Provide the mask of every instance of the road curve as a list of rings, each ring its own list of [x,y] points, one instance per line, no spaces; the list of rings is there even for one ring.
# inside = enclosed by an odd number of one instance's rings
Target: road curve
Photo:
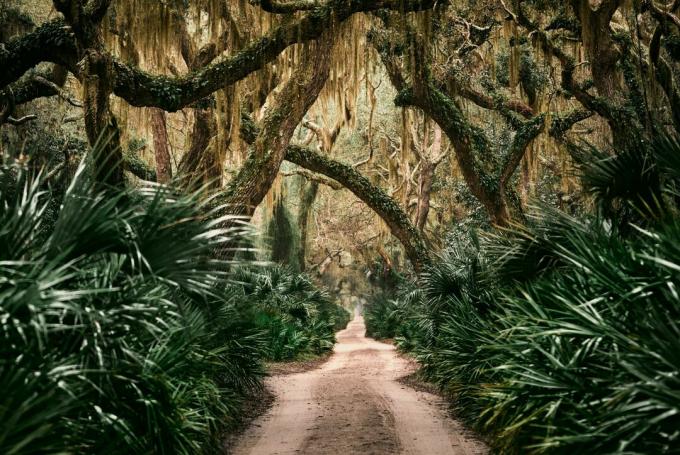
[[[357,316],[346,329],[338,333],[333,355],[324,365],[312,371],[284,376],[275,376],[268,379],[267,383],[277,397],[274,406],[264,415],[253,423],[237,442],[233,451],[234,455],[284,455],[293,454],[326,455],[335,454],[390,455],[394,454],[421,455],[453,454],[458,455],[486,454],[488,450],[458,423],[447,415],[445,404],[438,397],[400,384],[397,380],[413,371],[413,365],[396,354],[394,347],[365,337],[365,326],[362,316]]]

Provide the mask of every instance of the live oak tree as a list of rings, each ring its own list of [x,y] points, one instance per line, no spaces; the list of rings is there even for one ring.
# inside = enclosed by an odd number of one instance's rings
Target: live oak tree
[[[85,133],[90,144],[101,141],[97,178],[104,184],[124,185],[125,170],[166,183],[173,177],[169,115],[182,111],[188,133],[176,171],[188,187],[208,186],[228,213],[250,218],[273,186],[285,160],[295,163],[310,183],[305,205],[311,206],[320,182],[348,189],[376,213],[402,245],[417,270],[430,260],[426,234],[432,199],[439,173],[451,156],[466,185],[494,225],[522,222],[527,189],[531,186],[538,157],[548,150],[570,150],[580,138],[573,128],[578,124],[587,140],[612,143],[617,150],[654,136],[656,128],[676,131],[680,123],[680,99],[676,85],[678,61],[679,2],[664,4],[650,0],[572,0],[554,3],[535,0],[495,0],[465,1],[395,0],[259,1],[249,5],[219,0],[154,2],[145,0],[54,0],[52,18],[36,26],[21,10],[20,1],[1,10],[0,85],[0,124],[22,125],[35,119],[28,103],[42,97],[58,97],[75,106],[82,106]],[[315,128],[305,115],[318,100],[341,98],[338,121],[357,107],[345,98],[349,89],[355,98],[365,81],[365,97],[373,105],[366,133],[367,160],[350,165],[335,157],[339,147],[313,147],[294,141],[296,131]],[[375,130],[372,126],[376,90],[366,68],[380,66],[396,91],[395,107],[420,112],[419,116],[405,113],[396,158],[374,157]],[[118,115],[129,106],[147,108],[157,169],[151,172],[120,144],[128,123]],[[367,174],[385,159],[400,183],[388,192]],[[228,155],[244,151],[243,157],[231,161],[233,178],[224,183]],[[77,80],[82,90],[78,98],[64,87],[69,78]],[[315,131],[318,143],[339,133]],[[302,212],[301,226],[309,215]]]

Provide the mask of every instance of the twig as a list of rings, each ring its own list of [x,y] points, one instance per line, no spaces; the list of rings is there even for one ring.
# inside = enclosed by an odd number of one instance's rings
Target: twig
[[[22,124],[30,121],[35,120],[38,118],[36,114],[31,114],[18,118],[18,119],[11,116],[8,117],[6,121],[10,124],[16,126],[22,125]]]
[[[71,105],[75,107],[82,108],[84,104],[78,100],[72,99],[63,89],[53,82],[52,82],[41,76],[35,76],[34,79],[35,81],[48,87],[55,91],[57,95]]]

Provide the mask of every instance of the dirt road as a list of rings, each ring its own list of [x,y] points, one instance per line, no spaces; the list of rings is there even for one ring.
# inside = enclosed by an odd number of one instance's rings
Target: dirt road
[[[269,455],[300,454],[318,455],[337,454],[347,455],[428,454],[482,454],[487,452],[485,446],[464,430],[460,424],[448,417],[444,405],[438,397],[400,384],[396,380],[413,372],[413,365],[398,355],[392,346],[366,338],[363,318],[358,316],[337,336],[338,342],[330,359],[319,368],[309,372],[269,378],[268,384],[277,397],[275,404],[266,414],[255,422],[238,441],[234,451],[235,455]]]

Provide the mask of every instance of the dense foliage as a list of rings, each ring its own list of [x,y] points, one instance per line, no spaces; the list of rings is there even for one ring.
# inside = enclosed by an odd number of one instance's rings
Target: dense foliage
[[[380,296],[366,312],[369,334],[396,339],[399,346],[415,355],[422,365],[424,375],[450,393],[459,411],[475,428],[491,434],[493,448],[504,453],[677,453],[680,449],[680,298],[677,290],[680,285],[680,222],[675,215],[676,181],[680,168],[674,165],[680,150],[675,142],[663,139],[653,147],[633,149],[582,165],[584,187],[597,196],[599,216],[574,218],[552,209],[538,210],[525,227],[516,227],[501,234],[470,235],[466,240],[457,239],[425,277],[420,289],[406,285],[395,300]],[[625,171],[628,185],[621,185],[621,173]],[[658,195],[652,211],[650,194]]]
[[[331,301],[328,295],[315,286],[306,275],[293,273],[289,269],[279,266],[273,266],[262,270],[249,268],[239,270],[234,273],[233,278],[237,282],[230,287],[236,292],[236,300],[241,302],[239,309],[241,313],[246,315],[255,329],[266,334],[266,342],[265,346],[268,358],[275,360],[288,360],[303,356],[318,355],[331,349],[335,341],[334,333],[346,326],[349,321],[349,312]]]
[[[198,194],[175,194],[171,187],[158,186],[133,190],[103,190],[89,180],[87,166],[82,166],[61,200],[42,175],[31,175],[18,165],[6,165],[0,169],[0,374],[0,452],[7,454],[53,453],[188,454],[219,451],[220,433],[238,418],[243,395],[258,389],[264,372],[262,360],[288,358],[326,351],[333,345],[334,329],[347,321],[346,311],[336,306],[306,278],[284,269],[267,270],[254,267],[233,272],[233,263],[213,259],[212,250],[245,234],[245,228],[235,221],[230,228],[217,228],[210,202]]]

